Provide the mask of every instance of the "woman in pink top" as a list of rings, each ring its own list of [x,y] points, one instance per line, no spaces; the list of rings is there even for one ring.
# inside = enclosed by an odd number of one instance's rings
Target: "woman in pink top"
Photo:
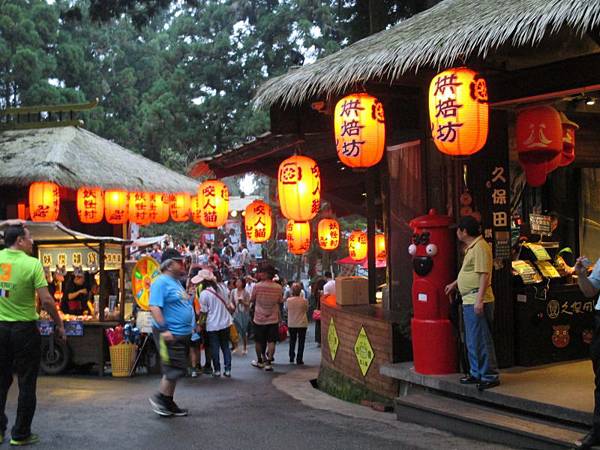
[[[289,353],[290,363],[296,362],[299,365],[304,364],[303,359],[303,354],[304,350],[306,333],[308,325],[307,313],[308,309],[308,302],[301,294],[302,289],[299,283],[294,283],[291,288],[292,292],[292,296],[287,299],[286,305],[288,316],[288,326],[290,336]],[[298,341],[298,345],[297,354],[295,353],[296,341]]]

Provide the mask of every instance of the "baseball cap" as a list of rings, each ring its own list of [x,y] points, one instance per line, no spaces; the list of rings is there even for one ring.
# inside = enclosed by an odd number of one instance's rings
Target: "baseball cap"
[[[216,281],[216,277],[212,271],[205,269],[203,269],[199,271],[197,275],[192,278],[191,281],[194,284],[198,284],[205,280],[212,281]]]

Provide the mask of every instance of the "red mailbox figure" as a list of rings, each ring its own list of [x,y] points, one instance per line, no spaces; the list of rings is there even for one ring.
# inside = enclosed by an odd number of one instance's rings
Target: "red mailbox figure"
[[[450,227],[452,220],[449,216],[438,215],[433,208],[427,215],[414,218],[410,223],[414,235],[408,251],[413,258],[413,278],[412,295],[414,316],[411,322],[414,364],[416,372],[424,374],[444,374],[456,372],[456,338],[449,316],[450,305],[448,297],[444,293],[444,287],[455,279],[455,233]]]

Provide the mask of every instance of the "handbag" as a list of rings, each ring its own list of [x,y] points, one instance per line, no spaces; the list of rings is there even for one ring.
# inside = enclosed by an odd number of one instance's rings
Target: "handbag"
[[[279,342],[283,342],[287,339],[288,331],[288,326],[283,322],[282,321],[279,325],[278,331],[279,337]]]
[[[321,312],[319,309],[315,309],[312,314],[312,319],[315,321],[320,321],[321,319]]]

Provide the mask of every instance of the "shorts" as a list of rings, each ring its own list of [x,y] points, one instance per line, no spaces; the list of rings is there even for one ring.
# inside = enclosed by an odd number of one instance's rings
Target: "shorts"
[[[153,328],[153,337],[160,356],[161,364],[161,371],[167,380],[174,381],[186,375],[188,366],[189,351],[191,339],[191,335],[175,336],[175,340],[171,342],[164,341],[158,329]]]
[[[264,325],[260,325],[255,323],[253,325],[254,337],[256,342],[264,344],[268,343],[277,342],[279,338],[279,324],[277,323]]]

